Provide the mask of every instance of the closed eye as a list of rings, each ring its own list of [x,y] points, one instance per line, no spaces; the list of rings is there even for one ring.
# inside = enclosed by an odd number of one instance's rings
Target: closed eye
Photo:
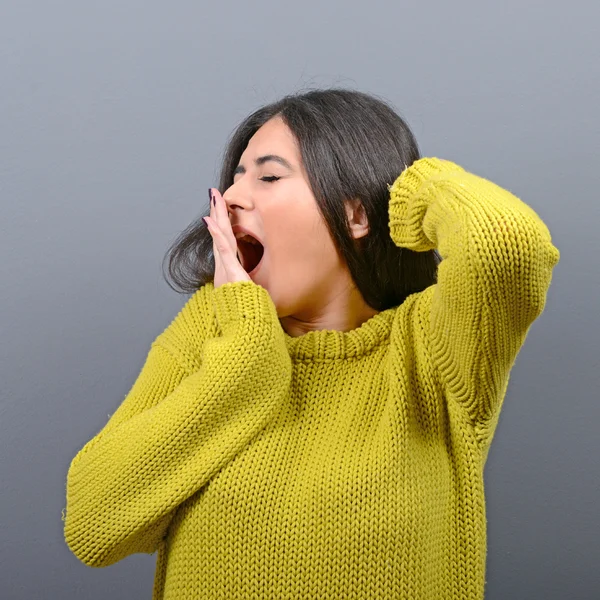
[[[272,182],[276,181],[280,179],[280,177],[274,176],[266,176],[259,179],[262,181],[268,182]]]

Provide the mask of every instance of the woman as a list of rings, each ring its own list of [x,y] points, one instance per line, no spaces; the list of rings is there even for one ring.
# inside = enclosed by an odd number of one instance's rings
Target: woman
[[[331,89],[288,96],[251,114],[236,130],[225,153],[219,190],[210,189],[210,214],[184,231],[168,253],[171,280],[193,296],[154,342],[135,384],[108,423],[73,459],[67,477],[66,542],[79,559],[91,566],[108,566],[135,552],[158,553],[153,598],[339,598],[374,599],[483,598],[486,560],[486,525],[483,471],[514,361],[533,321],[541,314],[559,253],[538,214],[511,193],[449,161],[421,156],[407,124],[381,99],[354,91]]]

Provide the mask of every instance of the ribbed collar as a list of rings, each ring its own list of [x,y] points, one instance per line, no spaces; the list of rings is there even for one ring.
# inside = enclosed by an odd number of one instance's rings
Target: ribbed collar
[[[392,307],[373,316],[357,328],[346,332],[334,330],[327,330],[311,331],[297,337],[291,337],[284,331],[285,340],[288,351],[292,359],[301,360],[323,360],[356,358],[368,354],[377,347],[388,343],[394,315],[398,307]]]
[[[347,332],[335,330],[321,330],[309,332],[297,337],[290,336],[282,329],[287,349],[292,359],[310,361],[357,358],[369,353],[378,347],[388,343],[393,320],[398,307],[393,307],[376,314],[366,321],[359,327]],[[215,294],[213,282],[208,282],[204,287],[216,302],[215,308],[220,316],[221,324],[228,319],[239,317],[240,307],[249,302],[253,306],[262,307],[262,318],[277,318],[276,310],[268,293],[263,287],[252,282],[243,281],[224,285],[219,294]]]

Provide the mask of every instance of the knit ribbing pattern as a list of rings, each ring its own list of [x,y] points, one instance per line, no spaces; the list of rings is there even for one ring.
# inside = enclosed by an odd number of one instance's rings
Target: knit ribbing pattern
[[[437,248],[441,256],[437,283],[376,315],[351,332],[320,330],[293,339],[283,331],[268,291],[251,281],[200,288],[151,345],[145,364],[128,394],[103,429],[76,454],[67,473],[65,539],[74,554],[88,566],[106,567],[135,552],[157,553],[153,600],[321,599],[480,600],[485,596],[486,528],[483,470],[514,361],[533,321],[541,314],[558,254],[547,228],[533,210],[509,192],[449,161],[424,157],[405,170],[390,187],[389,222],[393,242],[418,252]]]

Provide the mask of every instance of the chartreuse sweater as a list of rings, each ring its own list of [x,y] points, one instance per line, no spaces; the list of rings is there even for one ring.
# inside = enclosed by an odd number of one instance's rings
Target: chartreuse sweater
[[[473,600],[484,597],[487,537],[483,471],[514,361],[534,320],[543,312],[553,269],[560,256],[545,225],[533,210],[509,192],[445,159],[422,158],[406,169],[390,187],[389,226],[394,243],[415,251],[439,250],[438,282],[349,331],[321,330],[290,338],[282,328],[268,291],[252,281],[203,286],[188,301],[166,329],[152,342],[144,365],[127,396],[103,428],[74,456],[67,475],[64,534],[71,551],[88,566],[106,567],[133,553],[157,553],[153,598],[172,600],[254,599]]]

